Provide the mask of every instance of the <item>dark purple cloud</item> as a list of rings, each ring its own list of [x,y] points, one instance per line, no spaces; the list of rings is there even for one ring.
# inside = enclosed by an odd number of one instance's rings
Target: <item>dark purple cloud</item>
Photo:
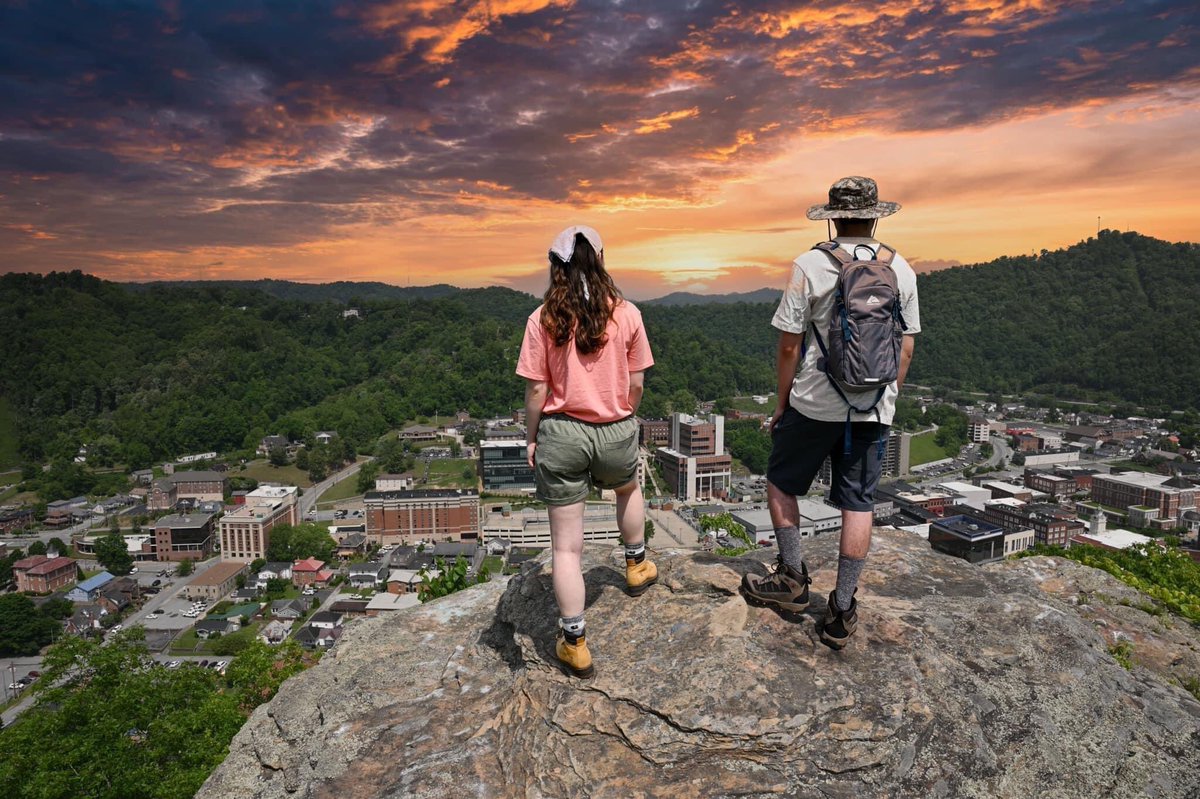
[[[639,195],[688,199],[799,135],[871,128],[900,132],[961,128],[1198,81],[1200,8],[1189,2],[1073,2],[974,0],[905,0],[887,3],[505,0],[322,3],[260,2],[8,3],[0,8],[0,211],[8,221],[0,245],[37,238],[40,249],[10,248],[6,269],[39,268],[38,253],[192,248],[199,246],[289,245],[337,225],[438,213],[472,213],[460,192],[561,202]]]

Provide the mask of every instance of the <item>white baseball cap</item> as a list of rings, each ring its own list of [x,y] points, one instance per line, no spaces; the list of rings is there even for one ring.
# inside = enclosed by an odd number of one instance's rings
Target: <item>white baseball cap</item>
[[[585,225],[572,225],[561,232],[556,236],[549,251],[551,255],[557,256],[562,262],[569,262],[574,252],[576,234],[583,234],[599,256],[603,253],[603,245],[599,233],[594,229]]]

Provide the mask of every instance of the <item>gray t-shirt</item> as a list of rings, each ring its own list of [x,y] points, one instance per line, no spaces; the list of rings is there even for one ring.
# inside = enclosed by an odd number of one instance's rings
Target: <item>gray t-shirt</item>
[[[806,352],[792,386],[790,405],[809,418],[827,421],[845,421],[847,406],[818,367],[821,356],[820,348],[811,336],[813,324],[824,341],[832,312],[840,268],[831,256],[819,250],[810,250],[795,259],[790,280],[772,321],[772,326],[782,331],[806,335]],[[921,331],[915,272],[898,253],[891,262],[896,274],[906,335],[913,335]],[[894,380],[878,403],[879,419],[883,424],[892,424],[898,391]],[[856,245],[865,245],[878,252],[879,242],[873,238],[839,237],[834,241],[851,253]],[[857,407],[869,407],[878,389],[846,395]],[[875,421],[875,412],[851,414],[852,421]]]

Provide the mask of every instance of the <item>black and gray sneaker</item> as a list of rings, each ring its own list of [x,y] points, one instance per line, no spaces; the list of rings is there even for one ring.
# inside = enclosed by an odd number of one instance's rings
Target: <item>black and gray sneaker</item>
[[[748,603],[757,606],[774,608],[786,614],[799,614],[809,606],[809,587],[811,583],[806,564],[802,561],[800,571],[795,570],[778,558],[773,571],[765,577],[753,574],[745,574],[739,588]]]
[[[839,650],[846,646],[850,637],[854,634],[857,626],[857,600],[852,596],[850,608],[844,611],[838,609],[836,603],[836,590],[829,595],[826,615],[819,627],[819,636],[821,641],[832,648]]]

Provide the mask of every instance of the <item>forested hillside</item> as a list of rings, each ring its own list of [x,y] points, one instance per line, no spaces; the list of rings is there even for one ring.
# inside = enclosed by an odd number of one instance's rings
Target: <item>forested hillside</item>
[[[303,290],[313,301],[280,298],[287,287],[240,284],[128,287],[72,272],[46,276],[10,274],[0,278],[0,332],[8,350],[0,366],[0,392],[14,416],[23,459],[71,458],[81,443],[91,446],[90,463],[113,462],[136,466],[189,451],[247,449],[269,432],[299,437],[319,429],[334,429],[359,446],[409,418],[464,409],[476,415],[506,412],[521,404],[523,385],[513,372],[525,318],[539,300],[503,287],[473,290],[413,289],[409,299],[380,298],[363,291],[360,319],[344,319],[336,300],[351,294],[347,283]],[[984,391],[1091,392],[1144,404],[1196,407],[1200,370],[1200,248],[1108,232],[1069,249],[920,276],[923,331],[911,375],[914,381]],[[771,389],[776,332],[769,326],[773,303],[724,302],[707,305],[641,305],[658,364],[649,372],[643,412],[653,416],[703,400]]]

